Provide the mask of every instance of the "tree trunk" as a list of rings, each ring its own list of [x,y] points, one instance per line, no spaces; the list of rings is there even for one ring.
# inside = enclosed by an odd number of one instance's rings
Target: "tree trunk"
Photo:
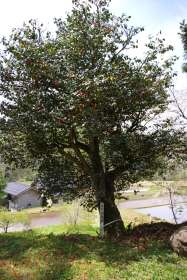
[[[98,187],[96,192],[99,212],[100,210],[100,202],[104,203],[104,233],[105,237],[110,238],[118,238],[123,235],[125,230],[123,222],[119,211],[115,203],[114,192],[114,186],[113,182],[110,177],[105,176],[104,185],[102,184]]]
[[[8,221],[4,227],[4,232],[7,233],[8,233],[8,229],[9,223]]]
[[[90,159],[92,163],[93,172],[92,177],[95,187],[96,195],[96,199],[99,212],[101,203],[104,203],[104,233],[105,237],[112,238],[117,238],[124,234],[125,228],[119,211],[115,203],[114,192],[115,191],[114,186],[114,176],[111,176],[104,170],[99,150],[99,142],[96,136],[90,142]]]

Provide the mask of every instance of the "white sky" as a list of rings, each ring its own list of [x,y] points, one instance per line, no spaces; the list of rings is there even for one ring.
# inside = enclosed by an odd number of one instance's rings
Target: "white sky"
[[[183,60],[183,50],[180,38],[178,34],[179,30],[179,24],[187,15],[187,0],[116,0],[112,0],[111,7],[112,11],[116,14],[124,13],[132,16],[132,23],[138,26],[144,26],[146,31],[145,34],[155,34],[162,30],[164,36],[169,43],[173,45],[175,49],[174,53],[181,58],[179,60],[176,64],[175,68],[178,73],[178,76],[175,83],[178,90],[187,89],[187,74],[182,74],[181,67]],[[54,17],[65,17],[67,11],[71,9],[71,0],[5,0],[0,0],[1,11],[0,24],[0,36],[8,36],[12,28],[21,26],[24,21],[27,21],[32,18],[36,18],[50,28]],[[145,41],[145,35],[142,35],[141,39]]]

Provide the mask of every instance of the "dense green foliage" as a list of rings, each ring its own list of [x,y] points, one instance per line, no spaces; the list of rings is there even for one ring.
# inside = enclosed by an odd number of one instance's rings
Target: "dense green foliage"
[[[6,184],[6,181],[3,173],[0,169],[0,192],[3,191],[4,188]]]
[[[168,106],[168,90],[172,82],[173,75],[172,66],[176,57],[164,58],[173,47],[164,45],[164,39],[158,37],[149,39],[144,56],[138,58],[135,51],[138,46],[136,36],[144,29],[131,26],[129,22],[130,18],[124,15],[117,17],[112,14],[108,7],[110,1],[102,1],[90,0],[86,2],[80,0],[73,2],[72,11],[65,20],[56,19],[56,35],[46,31],[43,26],[31,21],[18,30],[14,30],[9,38],[3,40],[4,48],[1,58],[0,68],[1,72],[0,91],[4,99],[1,105],[1,127],[3,134],[1,145],[5,160],[28,165],[34,163],[39,166],[39,182],[47,194],[68,192],[73,197],[83,197],[86,207],[98,206],[101,201],[105,206],[105,223],[119,221],[109,227],[118,226],[123,229],[121,218],[114,200],[115,192],[128,187],[132,183],[151,175],[159,168],[166,166],[168,161],[176,156],[181,142],[181,134],[173,128],[171,120],[164,120],[161,116]]]
[[[4,197],[4,195],[5,195],[3,191],[6,185],[6,182],[3,171],[0,169],[0,205],[2,201]]]

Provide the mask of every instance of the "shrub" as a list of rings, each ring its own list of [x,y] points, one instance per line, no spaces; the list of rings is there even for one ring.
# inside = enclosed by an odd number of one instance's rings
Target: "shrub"
[[[21,224],[28,227],[30,223],[29,218],[27,214],[23,212],[19,212],[13,213],[7,210],[8,209],[1,208],[0,211],[0,227],[3,231],[3,232],[7,233],[8,232],[8,228],[12,226],[17,224]]]

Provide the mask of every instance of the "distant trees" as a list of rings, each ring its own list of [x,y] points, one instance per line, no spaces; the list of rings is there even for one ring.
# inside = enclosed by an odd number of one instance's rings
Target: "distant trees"
[[[36,175],[36,170],[34,170],[31,168],[18,168],[18,167],[14,165],[10,165],[5,167],[5,176],[8,182],[9,181],[28,181],[32,182],[34,179]]]
[[[187,62],[186,64],[187,56],[187,25],[184,19],[181,24],[180,22],[180,35],[182,40],[184,52],[184,57],[185,61],[183,65],[183,71],[186,72],[187,72]]]
[[[6,185],[6,181],[2,170],[0,168],[0,203],[1,201],[1,200],[4,195],[3,191]]]
[[[5,188],[6,182],[6,181],[2,170],[0,170],[0,191],[3,190],[4,186]]]
[[[181,24],[180,22],[180,33],[179,33],[181,37],[182,42],[184,51],[184,62],[182,66],[182,70],[187,73],[187,42],[187,25],[184,19]],[[173,94],[174,100],[176,104],[179,111],[180,116],[184,119],[187,120],[187,116],[186,112],[180,104],[182,103],[178,101],[173,91]],[[187,93],[184,92],[183,95],[187,95]],[[186,100],[185,103],[187,102]]]

